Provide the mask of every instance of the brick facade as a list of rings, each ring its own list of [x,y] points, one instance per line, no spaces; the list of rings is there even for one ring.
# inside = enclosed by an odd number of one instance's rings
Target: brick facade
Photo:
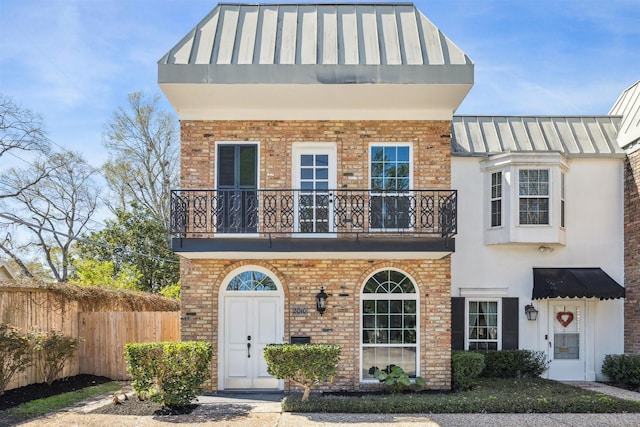
[[[392,268],[400,270],[412,277],[419,291],[420,319],[420,371],[431,389],[450,389],[450,300],[451,278],[450,257],[434,260],[377,261],[364,259],[324,259],[302,260],[292,258],[279,260],[197,259],[181,259],[182,339],[212,341],[217,349],[218,337],[218,297],[221,283],[232,270],[244,265],[256,265],[268,269],[279,279],[284,288],[285,340],[297,335],[310,335],[312,342],[336,343],[342,345],[342,360],[332,389],[359,389],[360,325],[360,291],[367,277],[377,270]],[[413,188],[450,189],[450,121],[183,121],[181,125],[181,189],[215,188],[215,142],[256,141],[259,145],[259,189],[292,188],[292,145],[298,142],[335,143],[337,150],[337,188],[365,189],[369,187],[369,143],[413,143]],[[315,310],[315,295],[322,285],[329,296],[327,313],[321,317]],[[303,303],[310,309],[307,317],[291,317],[290,306]],[[214,390],[218,382],[218,356],[214,353],[211,382],[205,385]]]
[[[340,344],[342,351],[342,361],[332,387],[339,389],[359,389],[359,352],[360,322],[359,305],[361,288],[369,275],[378,270],[391,268],[403,271],[415,280],[420,300],[420,370],[430,389],[450,389],[450,256],[440,260],[390,261],[356,260],[234,260],[182,260],[181,267],[182,293],[182,340],[204,340],[218,344],[218,297],[221,283],[230,272],[238,267],[250,265],[260,266],[269,270],[278,278],[284,287],[285,299],[284,306],[285,340],[300,335],[310,336],[312,342]],[[315,310],[315,296],[322,285],[329,296],[327,310],[322,317]],[[294,317],[290,315],[290,306],[304,304],[309,310],[307,317]],[[218,379],[218,356],[214,353],[211,382],[207,386],[215,389]]]
[[[625,253],[624,257],[626,298],[625,299],[625,340],[624,349],[625,353],[640,354],[640,148],[630,152],[625,160],[624,179],[624,215]]]

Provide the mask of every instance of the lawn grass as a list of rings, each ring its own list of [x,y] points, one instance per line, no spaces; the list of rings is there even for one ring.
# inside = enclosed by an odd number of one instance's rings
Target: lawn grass
[[[114,381],[89,387],[79,390],[65,393],[45,398],[33,400],[20,405],[14,408],[7,410],[8,414],[34,417],[57,411],[61,409],[72,405],[83,400],[93,397],[105,394],[109,394],[121,389],[122,385],[119,382]]]
[[[299,395],[287,396],[283,402],[283,411],[290,412],[376,413],[636,413],[640,412],[640,401],[625,400],[590,391],[554,381],[537,378],[533,379],[505,379],[483,378],[476,381],[476,385],[472,390],[458,393],[426,394],[366,395],[360,397],[312,395],[307,402],[302,402]]]

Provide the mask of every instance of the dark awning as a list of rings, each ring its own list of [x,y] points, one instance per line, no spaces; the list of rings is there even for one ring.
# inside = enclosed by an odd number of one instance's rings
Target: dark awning
[[[625,294],[625,289],[600,268],[533,268],[533,275],[534,280],[533,287],[533,299],[556,298],[589,298],[610,299],[624,298]]]

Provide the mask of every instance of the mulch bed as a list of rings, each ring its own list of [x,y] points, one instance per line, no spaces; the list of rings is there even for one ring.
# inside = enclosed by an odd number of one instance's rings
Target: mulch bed
[[[17,406],[23,403],[64,393],[83,389],[90,386],[94,386],[112,381],[111,379],[104,377],[83,374],[67,378],[67,379],[54,381],[50,386],[45,383],[33,384],[18,388],[13,389],[6,391],[0,398],[0,412]]]

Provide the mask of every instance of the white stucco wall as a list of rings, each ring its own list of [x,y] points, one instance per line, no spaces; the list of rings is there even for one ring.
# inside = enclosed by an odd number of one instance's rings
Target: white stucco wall
[[[618,283],[623,284],[623,159],[572,158],[568,160],[569,168],[565,175],[566,195],[566,245],[552,245],[553,251],[540,252],[538,243],[515,243],[484,245],[484,235],[489,211],[488,192],[481,166],[482,158],[454,157],[452,161],[452,188],[458,190],[458,234],[456,238],[456,251],[452,256],[452,296],[461,296],[461,288],[507,288],[507,296],[520,298],[519,348],[547,351],[548,344],[544,339],[548,319],[546,300],[533,301],[539,312],[539,321],[527,321],[523,307],[531,301],[533,282],[532,267],[600,267]],[[587,337],[594,342],[592,358],[597,379],[601,377],[601,367],[605,354],[623,353],[623,300],[604,301],[588,299],[587,314],[593,322]]]

